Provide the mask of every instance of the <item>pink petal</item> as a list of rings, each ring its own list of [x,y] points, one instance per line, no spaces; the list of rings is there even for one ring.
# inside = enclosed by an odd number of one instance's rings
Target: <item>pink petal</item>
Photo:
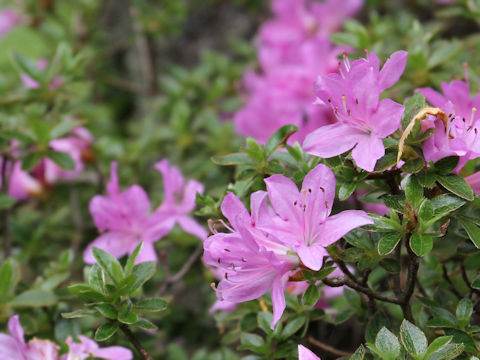
[[[480,171],[479,171],[465,178],[465,179],[470,185],[473,189],[477,195],[480,194]]]
[[[96,247],[101,249],[109,253],[114,257],[119,258],[125,255],[131,248],[132,244],[136,243],[135,239],[123,233],[117,232],[108,232],[97,237],[92,243],[90,243],[84,252],[83,257],[84,261],[88,264],[94,264],[96,261],[92,253],[92,247]]]
[[[323,261],[323,256],[328,256],[328,252],[324,248],[324,247],[319,244],[314,244],[310,246],[306,244],[303,244],[297,247],[297,253],[300,259],[305,266],[317,272],[322,267]]]
[[[141,263],[142,262],[146,262],[150,261],[157,262],[158,260],[155,249],[154,244],[148,242],[144,242],[142,246],[142,248],[135,262],[135,264]],[[136,246],[131,249],[130,254],[134,250]]]
[[[298,345],[299,360],[321,360],[321,359],[308,349],[301,345]]]
[[[419,92],[424,95],[427,101],[434,106],[440,108],[444,106],[447,102],[447,100],[443,95],[436,91],[430,88],[420,88],[415,90],[415,92]]]
[[[133,355],[131,351],[129,349],[119,346],[110,346],[112,347],[100,348],[93,353],[93,357],[94,356],[101,359],[114,360],[129,360],[133,359]]]
[[[197,193],[203,194],[204,188],[203,184],[194,180],[189,180],[186,185],[183,191],[183,198],[180,207],[181,211],[186,214],[190,212],[195,208],[196,204],[196,199]]]
[[[243,224],[250,222],[250,215],[247,210],[245,206],[237,196],[231,192],[228,192],[225,196],[222,203],[221,208],[222,213],[227,219],[235,230],[238,226],[237,222],[241,222]]]
[[[322,164],[319,164],[306,175],[302,185],[302,190],[305,194],[306,210],[304,215],[311,227],[321,222],[329,215],[332,207],[335,195],[335,188],[336,180],[332,171],[326,166]]]
[[[303,144],[304,151],[312,155],[327,158],[339,155],[351,149],[358,142],[359,138],[363,133],[359,130],[355,128],[342,123],[337,123],[330,125],[322,126],[307,136]]]
[[[272,296],[273,314],[273,320],[271,326],[272,331],[276,324],[280,319],[286,307],[286,303],[283,284],[280,275],[274,281],[272,285],[271,296]]]
[[[23,344],[25,344],[24,337],[24,331],[22,326],[19,320],[19,316],[18,315],[14,315],[9,319],[8,324],[8,329],[10,333],[15,339],[18,343]]]
[[[408,54],[406,51],[397,51],[391,55],[384,65],[379,75],[379,84],[381,91],[391,87],[397,82],[404,71],[406,66]]]
[[[404,106],[395,102],[390,99],[382,99],[379,104],[377,110],[370,119],[369,123],[374,126],[374,132],[378,137],[383,138],[387,137],[400,128],[401,123],[401,119],[404,111]]]
[[[0,353],[3,359],[16,360],[26,360],[23,354],[25,345],[20,344],[14,337],[4,334],[0,334]]]
[[[363,211],[359,210],[347,210],[338,214],[328,217],[321,227],[318,237],[315,243],[325,247],[330,245],[338,240],[352,230],[361,226],[369,224],[373,224],[373,220]]]
[[[178,218],[178,222],[181,228],[186,232],[195,236],[201,240],[203,241],[207,238],[208,234],[204,227],[199,224],[193,219],[187,216],[183,216]]]
[[[385,153],[385,149],[382,140],[372,134],[371,136],[365,135],[359,139],[358,143],[352,152],[352,156],[355,161],[357,166],[367,171],[373,171],[375,167],[377,160],[381,158]]]
[[[107,193],[111,196],[115,196],[115,195],[119,194],[119,184],[117,170],[117,162],[112,162],[111,164],[110,177],[110,181],[107,185]]]
[[[299,225],[301,222],[301,218],[300,209],[296,206],[300,195],[297,186],[288,178],[282,175],[273,175],[265,180],[268,194],[270,201],[276,213],[285,221],[289,221],[293,223],[293,225]]]

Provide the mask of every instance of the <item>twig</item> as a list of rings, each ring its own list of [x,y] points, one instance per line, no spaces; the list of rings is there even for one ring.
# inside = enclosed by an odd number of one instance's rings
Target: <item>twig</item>
[[[307,339],[308,342],[313,345],[327,352],[336,356],[345,357],[353,355],[353,353],[348,352],[337,349],[318,340],[310,336]]]
[[[411,322],[414,323],[413,317],[411,313],[410,300],[413,294],[417,277],[419,265],[419,259],[415,253],[414,253],[409,244],[409,238],[408,235],[405,244],[407,250],[409,261],[409,265],[407,281],[407,286],[403,293],[400,304],[405,318]]]
[[[458,291],[453,283],[450,278],[448,274],[448,272],[445,263],[443,263],[442,266],[442,271],[443,277],[447,282],[449,285],[450,290],[453,292],[458,299],[462,299],[463,297]]]
[[[201,254],[203,249],[203,244],[199,244],[195,250],[189,258],[178,272],[172,275],[167,274],[163,283],[160,287],[158,294],[162,294],[168,287],[170,284],[175,283],[181,280],[186,274],[194,264]]]
[[[123,332],[127,338],[137,350],[143,358],[143,359],[148,360],[153,360],[153,358],[148,353],[139,341],[135,336],[130,329],[127,324],[120,323],[120,328]]]
[[[345,285],[366,295],[373,298],[378,300],[395,304],[402,305],[402,300],[400,299],[390,297],[379,294],[374,291],[368,287],[363,286],[357,283],[346,277],[334,277],[332,278],[328,278],[321,280],[327,285],[333,287],[339,287]]]

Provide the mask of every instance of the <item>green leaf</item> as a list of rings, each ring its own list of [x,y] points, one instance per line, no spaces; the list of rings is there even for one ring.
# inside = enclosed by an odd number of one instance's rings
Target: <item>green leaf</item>
[[[454,174],[443,176],[437,175],[436,178],[437,182],[450,192],[466,200],[471,201],[474,199],[474,193],[472,189],[468,183],[464,179],[459,176]]]
[[[33,169],[39,162],[43,157],[43,155],[39,153],[34,152],[27,155],[22,161],[22,170],[27,171],[27,172]]]
[[[378,310],[370,319],[367,325],[365,332],[365,338],[366,342],[370,343],[374,343],[377,335],[381,328],[385,327],[388,328],[390,324],[389,325],[389,320],[384,312]]]
[[[135,262],[139,254],[143,247],[143,242],[140,242],[139,244],[134,250],[128,258],[127,262],[124,269],[125,270],[125,274],[126,276],[130,275],[135,264]]]
[[[424,187],[428,188],[432,188],[435,183],[436,179],[435,178],[435,174],[431,172],[425,171],[420,171],[416,176],[420,184]]]
[[[14,298],[9,304],[13,307],[40,307],[49,306],[53,305],[57,303],[57,297],[51,292],[44,291],[40,290],[27,290]]]
[[[137,278],[137,280],[130,290],[130,292],[133,292],[140,287],[149,279],[154,275],[156,267],[154,262],[143,262],[136,265],[132,268],[132,275],[135,275]]]
[[[97,329],[95,333],[95,340],[98,341],[104,341],[108,339],[114,335],[118,329],[118,323],[112,322],[104,324]]]
[[[467,220],[465,218],[459,217],[458,219],[465,230],[466,231],[468,236],[473,243],[477,248],[480,248],[480,228],[475,224],[474,223]]]
[[[236,165],[255,165],[255,163],[246,154],[242,153],[234,153],[230,154],[221,156],[215,156],[210,159],[217,165],[227,166]]]
[[[430,235],[418,234],[413,234],[411,238],[410,239],[410,244],[411,248],[416,255],[419,256],[423,256],[427,254],[432,250],[433,246],[433,239]]]
[[[428,359],[435,353],[451,342],[452,338],[452,336],[442,336],[437,338],[428,346],[428,347],[427,351],[424,357],[424,359]]]
[[[284,328],[282,332],[281,337],[283,339],[287,339],[294,335],[297,331],[301,329],[305,323],[306,319],[307,318],[303,315],[299,315],[289,320],[287,324]]]
[[[402,188],[404,189],[407,201],[412,205],[414,209],[418,210],[420,205],[424,201],[423,193],[423,189],[415,175],[410,175],[402,181]]]
[[[16,202],[16,199],[6,194],[0,194],[0,210],[9,208],[13,206]]]
[[[259,336],[258,335],[244,332],[242,332],[240,338],[242,346],[238,348],[251,350],[257,352],[263,349],[265,345],[264,340]]]
[[[402,237],[402,233],[387,233],[379,240],[378,245],[378,253],[381,255],[386,255],[392,252],[395,248]]]
[[[430,357],[429,356],[428,360],[450,360],[455,359],[460,355],[462,354],[465,348],[464,344],[449,343],[442,348],[436,352]],[[470,360],[474,360],[473,356]]]
[[[109,303],[103,303],[98,305],[97,304],[96,308],[100,313],[103,316],[109,319],[117,319],[118,315],[117,309],[111,304]]]
[[[397,164],[397,156],[398,152],[396,151],[386,151],[385,155],[377,161],[374,170],[374,172],[383,172],[395,165]]]
[[[118,319],[121,322],[125,324],[132,324],[136,323],[138,319],[138,315],[136,313],[132,312],[131,312],[127,314],[119,314]]]
[[[167,303],[166,301],[160,298],[152,298],[148,299],[145,299],[141,300],[134,305],[134,310],[140,312],[155,312],[162,311],[166,309]]]
[[[79,121],[62,121],[62,122],[55,126],[50,132],[50,139],[54,139],[62,137],[68,134],[75,128],[81,125],[83,123]]]
[[[430,200],[426,199],[425,199],[420,206],[418,214],[419,218],[424,221],[427,221],[431,220],[434,215],[434,211],[433,206]]]
[[[424,159],[419,157],[419,158],[412,159],[405,162],[405,163],[401,168],[403,172],[412,174],[420,172],[425,166],[426,164],[424,160]]]
[[[431,200],[432,206],[433,207],[435,216],[443,216],[458,209],[466,203],[466,201],[454,195],[448,194],[443,194],[436,197]]]
[[[459,327],[463,329],[470,323],[470,319],[472,315],[473,311],[473,305],[470,299],[466,298],[464,298],[457,304],[456,311],[456,316]]]
[[[471,284],[472,288],[479,290],[480,288],[480,275],[478,275],[472,282]]]
[[[426,352],[427,348],[427,340],[424,333],[417,327],[408,321],[404,319],[401,325],[400,332],[400,338],[403,345],[409,354],[416,358],[420,358],[424,356]]]
[[[0,299],[1,299],[12,293],[16,284],[16,276],[13,262],[10,258],[4,262],[0,268]]]
[[[450,157],[445,157],[434,163],[434,167],[436,172],[441,175],[447,175],[451,173],[457,166],[459,161],[459,157],[457,156],[448,156]]]
[[[65,170],[71,171],[75,169],[75,163],[72,158],[68,153],[64,152],[56,151],[52,150],[48,150],[47,153],[47,157],[51,159],[53,161],[61,168]]]
[[[114,257],[105,251],[99,248],[93,247],[92,250],[93,255],[99,265],[112,280],[117,284],[121,282],[124,276],[123,274],[123,270],[118,260]]]
[[[102,268],[96,262],[90,269],[88,276],[88,284],[96,291],[103,294],[105,293],[104,286],[104,281]]]
[[[342,183],[339,189],[338,196],[340,201],[344,201],[350,197],[355,190],[357,184],[355,183]]]
[[[315,284],[311,284],[307,289],[303,295],[302,300],[303,304],[306,306],[312,307],[313,306],[318,302],[320,295],[319,289]]]
[[[243,152],[247,153],[247,154],[253,161],[257,163],[261,163],[264,159],[264,150],[261,145],[258,144],[255,139],[251,138],[252,137],[247,137],[246,141],[247,145],[247,149],[242,149]]]
[[[350,356],[349,360],[363,360],[365,356],[365,349],[363,345],[359,345],[361,346],[355,351],[353,355]]]
[[[157,326],[148,320],[144,319],[138,319],[133,325],[141,328],[145,330],[151,330],[149,331],[157,330],[158,328]]]
[[[477,342],[467,333],[463,331],[457,329],[451,328],[446,328],[445,330],[444,328],[445,335],[449,336],[453,336],[452,343],[459,344],[463,344],[465,347],[465,351],[470,352],[476,352],[477,350],[476,345],[477,347]]]
[[[32,60],[16,52],[12,52],[10,56],[13,64],[19,73],[24,73],[39,83],[41,80],[41,72],[39,68],[36,63]]]
[[[75,311],[66,313],[61,313],[61,316],[64,318],[68,319],[77,318],[81,318],[89,316],[93,316],[95,315],[95,311],[88,309],[80,309]]]
[[[381,196],[381,198],[386,206],[398,212],[403,214],[403,213],[405,209],[405,197],[401,195],[383,195],[385,196]]]
[[[397,337],[385,327],[382,327],[378,333],[376,337],[375,343],[375,347],[384,355],[384,359],[389,360],[396,360],[400,352],[400,344]]]

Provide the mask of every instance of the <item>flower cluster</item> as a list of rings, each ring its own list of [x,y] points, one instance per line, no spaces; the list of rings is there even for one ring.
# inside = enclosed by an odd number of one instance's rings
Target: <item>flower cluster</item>
[[[77,336],[80,342],[76,342],[70,336],[65,342],[68,347],[68,353],[59,356],[60,346],[49,340],[42,340],[35,338],[31,339],[28,343],[25,342],[23,329],[20,323],[18,314],[9,319],[8,325],[9,335],[0,333],[0,352],[2,359],[11,360],[61,360],[86,359],[91,357],[108,360],[131,360],[133,356],[132,352],[127,348],[116,346],[100,348],[95,341],[81,335]]]
[[[84,261],[91,264],[95,262],[91,249],[96,247],[106,251],[118,258],[132,253],[139,243],[143,242],[142,250],[135,262],[153,261],[157,260],[154,243],[171,231],[174,225],[178,223],[185,231],[203,240],[207,235],[207,231],[188,215],[195,206],[196,193],[203,193],[203,186],[195,180],[185,181],[178,168],[169,165],[168,160],[164,159],[155,165],[156,169],[162,173],[164,190],[164,201],[154,212],[150,213],[150,203],[147,193],[138,185],[132,185],[122,192],[119,187],[116,162],[112,163],[110,181],[107,185],[107,196],[97,195],[90,201],[90,211],[96,226],[102,233],[87,248],[84,253]]]
[[[21,20],[19,15],[15,10],[8,8],[3,8],[0,12],[0,36],[4,36],[5,35],[13,29],[13,28],[19,24],[20,20]]]
[[[322,267],[324,257],[329,256],[325,248],[329,246],[353,229],[373,222],[364,211],[348,210],[335,215],[330,215],[335,195],[335,178],[332,171],[325,165],[319,164],[306,175],[300,191],[291,180],[282,175],[273,175],[265,180],[267,191],[258,191],[251,195],[251,214],[234,194],[230,193],[226,195],[222,204],[222,212],[230,224],[226,233],[215,233],[204,242],[204,259],[206,264],[224,273],[216,289],[217,295],[220,300],[236,303],[255,299],[271,290],[274,316],[272,326],[280,319],[285,308],[284,290],[289,277],[302,266],[317,271]]]
[[[30,171],[26,171],[22,170],[22,162],[19,160],[6,160],[2,159],[1,162],[6,161],[7,173],[10,173],[8,191],[9,195],[19,200],[25,199],[31,196],[41,197],[49,187],[61,180],[71,180],[78,176],[84,169],[86,164],[92,159],[91,145],[93,141],[93,137],[89,131],[84,127],[79,126],[74,128],[68,136],[51,140],[48,145],[51,150],[65,153],[69,155],[74,163],[74,170],[64,170],[52,160],[48,157],[42,158],[38,164]],[[12,142],[13,154],[18,152],[16,143]],[[73,119],[68,119],[67,122],[73,121]]]
[[[272,134],[283,125],[294,124],[301,129],[291,139],[302,141],[307,134],[322,125],[328,124],[335,119],[329,106],[314,105],[313,85],[318,75],[329,73],[336,70],[337,63],[336,56],[346,49],[335,47],[329,40],[328,35],[339,28],[345,19],[353,15],[363,4],[363,0],[328,0],[322,3],[309,0],[292,1],[288,0],[274,0],[272,4],[273,18],[261,27],[258,38],[258,55],[261,68],[261,73],[249,72],[245,75],[244,82],[246,93],[246,104],[234,117],[236,130],[240,135],[251,136],[264,144]]]

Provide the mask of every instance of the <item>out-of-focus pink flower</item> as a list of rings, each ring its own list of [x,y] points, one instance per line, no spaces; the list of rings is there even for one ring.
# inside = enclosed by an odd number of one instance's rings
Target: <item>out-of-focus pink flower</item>
[[[20,323],[18,315],[15,315],[9,319],[8,328],[10,335],[0,333],[0,352],[2,359],[9,360],[57,360],[59,347],[51,341],[46,340],[32,339],[29,343],[25,343],[23,329]]]
[[[163,159],[154,166],[163,175],[164,198],[163,202],[155,212],[158,217],[162,218],[163,226],[170,231],[176,223],[186,232],[195,236],[204,241],[207,236],[207,231],[189,215],[196,205],[195,201],[197,193],[202,194],[204,189],[202,184],[194,180],[190,180],[186,181],[177,167],[170,165],[167,159]]]
[[[19,15],[15,10],[7,8],[3,8],[5,9],[0,10],[0,36],[4,36],[5,35],[12,30],[15,26],[19,24],[20,20],[20,16]]]
[[[40,88],[40,84],[35,80],[30,77],[29,75],[25,74],[21,74],[20,76],[23,84],[25,88],[30,89],[36,89]],[[57,76],[52,81],[49,86],[49,90],[54,90],[59,87],[62,83],[61,77]],[[48,62],[46,59],[41,59],[37,61],[37,66],[39,70],[43,70],[47,68]]]
[[[298,348],[299,360],[322,360],[317,356],[311,351],[305,347],[301,345],[298,345]]]
[[[303,182],[300,192],[293,181],[282,175],[274,175],[265,179],[268,195],[273,208],[281,221],[268,221],[259,227],[274,235],[279,239],[288,244],[296,251],[303,264],[310,269],[317,271],[322,267],[323,257],[329,255],[325,248],[330,245],[352,230],[363,225],[372,224],[373,220],[363,211],[357,210],[347,210],[335,215],[330,216],[335,195],[335,186],[336,182],[333,172],[325,165],[319,164],[307,174]]]
[[[458,173],[468,160],[474,159],[480,157],[480,142],[478,133],[480,130],[480,112],[476,110],[480,108],[480,93],[472,98],[469,89],[469,84],[464,81],[454,80],[449,83],[442,83],[442,87],[443,95],[430,88],[423,88],[416,90],[422,93],[431,104],[443,110],[448,116],[447,124],[433,116],[429,116],[427,119],[422,121],[422,129],[435,128],[435,133],[424,142],[423,151],[426,160],[435,162],[445,157],[452,156],[459,156],[460,160],[454,172]]]
[[[132,185],[121,193],[119,186],[117,172],[117,165],[114,161],[111,165],[111,176],[110,181],[107,185],[107,196],[97,195],[91,200],[89,208],[96,227],[103,233],[90,244],[85,251],[83,257],[85,262],[91,264],[95,262],[92,252],[92,247],[96,247],[106,251],[118,258],[132,253],[139,243],[143,242],[142,250],[137,258],[136,262],[156,261],[157,258],[153,244],[170,231],[163,224],[163,217],[156,214],[149,214],[150,204],[148,196],[140,185]]]
[[[96,342],[80,334],[78,338],[81,342],[76,342],[70,337],[65,341],[69,348],[69,352],[65,355],[61,356],[59,360],[84,360],[91,357],[109,360],[131,360],[133,356],[132,352],[127,348],[116,346],[100,348]]]
[[[479,171],[465,178],[465,179],[470,185],[474,191],[477,195],[480,195],[480,171]]]
[[[368,211],[367,212],[383,216],[388,213],[389,209],[383,202],[367,202],[364,200],[359,199],[364,210]],[[352,197],[353,200],[356,195],[357,198],[367,194],[368,191],[365,189],[358,189]]]
[[[19,161],[15,161],[12,168],[12,163],[6,165],[11,169],[11,172],[9,183],[8,194],[14,198],[18,200],[23,200],[28,198],[32,196],[39,196],[43,193],[44,189],[43,184],[30,174],[26,172],[21,169],[21,164]],[[0,168],[2,165],[4,160],[0,158]],[[0,178],[0,187],[3,186]]]
[[[56,344],[48,340],[42,340],[35,338],[26,343],[24,339],[24,332],[19,320],[18,314],[9,319],[8,326],[10,335],[0,333],[0,354],[2,360],[83,360],[92,357],[108,360],[131,360],[133,357],[131,350],[118,346],[100,348],[96,342],[84,336],[79,335],[80,343],[75,342],[69,337],[66,342],[69,347],[69,352],[59,358],[58,353],[60,347]]]
[[[380,96],[383,91],[396,83],[405,69],[408,54],[404,51],[398,51],[389,58],[381,70],[379,60],[373,52],[369,53],[367,59],[359,59],[350,63],[347,58],[341,63],[339,74],[335,73],[322,76],[318,79],[316,93],[321,104],[330,104],[338,121],[334,124],[323,126],[308,135],[303,144],[305,151],[310,154],[327,158],[339,155],[353,148],[352,156],[358,167],[371,172],[374,168],[377,160],[385,154],[385,150],[382,139],[391,134],[399,128],[404,106],[389,99],[380,100]]]
[[[229,221],[232,227],[230,233],[217,233],[209,237],[204,243],[204,260],[208,266],[219,268],[218,272],[223,272],[222,277],[216,289],[217,295],[220,300],[236,303],[248,301],[258,298],[267,292],[271,290],[273,309],[273,321],[271,325],[272,329],[280,318],[285,308],[285,301],[283,285],[283,279],[298,263],[296,256],[288,254],[289,248],[271,236],[256,228],[256,222],[259,218],[259,212],[267,211],[266,196],[265,192],[258,192],[251,195],[251,203],[252,215],[250,215],[245,207],[237,197],[230,193],[226,195],[222,204],[222,212]]]
[[[246,136],[251,136],[261,143],[266,143],[274,132],[284,125],[293,124],[299,126],[299,131],[292,136],[289,141],[292,142],[296,140],[301,142],[307,134],[321,126],[331,123],[333,116],[331,109],[327,106],[314,105],[313,81],[312,74],[299,67],[287,67],[262,75],[250,73],[245,77],[245,84],[249,95],[245,107],[236,113],[234,117],[235,128],[237,133]]]

